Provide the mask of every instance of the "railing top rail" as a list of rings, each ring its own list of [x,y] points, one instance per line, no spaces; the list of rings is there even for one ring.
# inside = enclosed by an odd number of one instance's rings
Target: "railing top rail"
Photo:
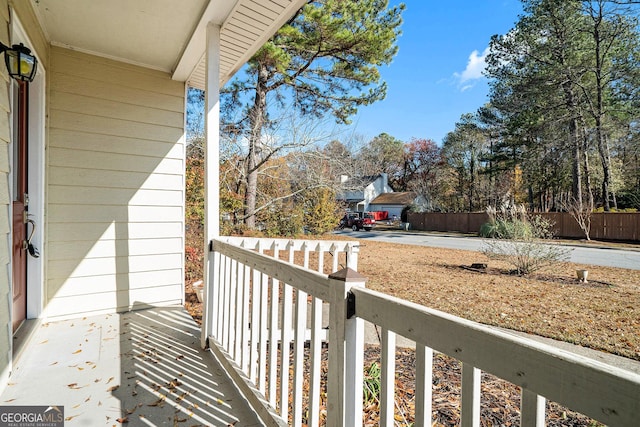
[[[637,424],[637,415],[640,411],[640,375],[623,369],[524,337],[509,333],[365,288],[353,288],[356,316],[362,318],[471,365],[557,402],[609,425],[633,426]]]
[[[336,291],[340,283],[344,286],[344,281],[329,278],[329,276],[282,260],[278,260],[270,256],[259,253],[224,241],[220,239],[214,239],[212,242],[212,249],[217,252],[263,273],[303,291],[313,296],[329,302],[334,302],[337,294]]]
[[[221,236],[218,240],[233,244],[245,248],[254,250],[259,248],[269,250],[277,248],[281,250],[288,250],[292,249],[295,251],[303,250],[318,251],[338,251],[355,253],[359,252],[359,247],[360,243],[356,241],[336,240],[314,240],[294,239],[272,238],[240,237],[242,236]]]

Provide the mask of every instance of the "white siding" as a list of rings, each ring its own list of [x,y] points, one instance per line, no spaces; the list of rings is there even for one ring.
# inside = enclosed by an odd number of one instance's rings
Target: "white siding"
[[[11,304],[12,304],[9,278],[10,264],[10,224],[9,217],[10,201],[8,179],[9,175],[9,158],[8,154],[10,138],[9,125],[9,81],[4,64],[1,64],[0,69],[0,391],[5,387],[11,364],[11,353],[12,325],[10,315]],[[10,45],[8,26],[9,18],[7,0],[0,0],[0,41],[6,45]]]
[[[49,136],[47,150],[47,164],[46,317],[71,316],[90,312],[121,311],[141,306],[180,303],[183,297],[184,113],[184,85],[171,80],[167,74],[59,48],[52,48],[50,61]]]

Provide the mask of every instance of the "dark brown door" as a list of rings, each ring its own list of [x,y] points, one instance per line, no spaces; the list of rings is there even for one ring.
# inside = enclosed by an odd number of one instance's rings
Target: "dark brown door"
[[[13,185],[13,264],[13,308],[12,323],[14,333],[26,317],[27,295],[27,251],[25,246],[26,238],[26,220],[28,205],[28,139],[27,135],[28,124],[27,120],[28,102],[28,83],[20,81],[15,83],[16,85],[14,104],[14,149],[13,174],[14,178]]]

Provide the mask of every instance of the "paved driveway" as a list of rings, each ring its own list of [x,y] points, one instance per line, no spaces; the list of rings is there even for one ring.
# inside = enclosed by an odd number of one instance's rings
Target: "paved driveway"
[[[420,232],[390,231],[380,231],[374,230],[370,232],[361,231],[357,232],[345,230],[335,233],[359,239],[368,239],[378,241],[405,244],[477,251],[481,251],[483,239],[452,234]],[[622,249],[607,247],[595,247],[577,243],[568,245],[572,249],[570,258],[571,262],[582,264],[616,267],[629,269],[640,270],[640,247],[628,249]]]

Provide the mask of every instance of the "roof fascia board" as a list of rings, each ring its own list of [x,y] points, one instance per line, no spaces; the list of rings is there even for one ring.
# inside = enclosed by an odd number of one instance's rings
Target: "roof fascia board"
[[[221,77],[221,85],[230,79],[255,53],[262,46],[301,8],[310,0],[294,0],[284,9],[284,13],[278,16],[278,18],[269,25],[267,31],[263,33],[262,37],[258,38],[252,47],[252,49],[247,51],[239,59],[236,66],[229,71],[227,75]]]
[[[209,22],[220,25],[223,32],[226,21],[238,8],[242,0],[235,1],[225,0],[221,8],[220,1],[211,0],[207,6],[174,70],[172,78],[179,81],[187,81],[204,57],[206,53],[206,28]],[[235,67],[224,76],[220,76],[220,85],[226,83],[276,31],[284,25],[308,0],[293,0],[279,17],[271,23],[261,37],[239,59]]]
[[[210,22],[222,26],[231,12],[236,8],[239,1],[229,0],[210,0],[207,5],[188,42],[181,56],[176,65],[172,75],[172,80],[187,81],[200,62],[202,61],[206,52],[206,30],[207,26]]]

